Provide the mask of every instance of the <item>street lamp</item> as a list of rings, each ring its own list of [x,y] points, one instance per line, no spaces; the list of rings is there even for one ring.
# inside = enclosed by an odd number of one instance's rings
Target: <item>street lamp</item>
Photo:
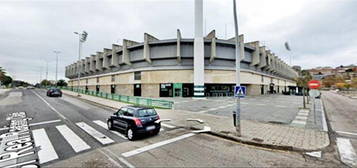
[[[62,52],[55,50],[53,52],[55,53],[56,57],[56,69],[55,82],[56,82],[55,86],[57,87],[57,84],[58,80],[57,82],[58,77],[57,79],[58,75],[58,54]]]
[[[83,33],[73,32],[78,35],[79,39],[79,44],[78,59],[78,66],[77,64],[78,76],[77,80],[78,82],[77,89],[78,95],[76,96],[80,96],[79,92],[80,78],[80,68],[79,70],[80,66],[79,64],[81,57],[81,53],[82,43],[84,43],[86,41],[88,34],[86,31],[81,32]]]
[[[235,49],[236,67],[236,87],[239,87],[240,85],[240,64],[239,39],[238,24],[237,13],[236,4],[236,0],[233,0],[233,8],[234,18],[235,36]],[[237,135],[240,136],[241,136],[240,117],[240,97],[238,96],[236,96],[236,113],[235,117],[236,121],[236,127]]]

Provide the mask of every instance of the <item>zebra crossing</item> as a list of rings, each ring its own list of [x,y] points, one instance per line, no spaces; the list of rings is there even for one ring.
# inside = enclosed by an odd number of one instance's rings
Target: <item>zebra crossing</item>
[[[33,135],[35,145],[41,149],[38,152],[39,163],[44,164],[61,159],[61,154],[57,150],[58,146],[62,146],[64,144],[68,144],[75,154],[93,149],[99,145],[93,145],[91,146],[87,139],[81,135],[77,133],[69,126],[65,124],[61,123],[49,127],[41,128],[37,128],[32,130],[32,137]],[[126,136],[117,131],[108,130],[106,123],[100,120],[94,120],[89,122],[79,122],[73,123],[78,127],[81,132],[92,137],[92,145],[94,140],[102,145],[109,145],[118,142],[122,142],[127,140]],[[54,138],[63,138],[63,144],[57,145],[53,143]],[[61,136],[53,135],[54,133],[49,130],[53,127],[55,128]],[[170,125],[170,129],[173,129],[175,127]],[[104,128],[107,131],[102,132]],[[123,140],[119,141],[118,139]]]

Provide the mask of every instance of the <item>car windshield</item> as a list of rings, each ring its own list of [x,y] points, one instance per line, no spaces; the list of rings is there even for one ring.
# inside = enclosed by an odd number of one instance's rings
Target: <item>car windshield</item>
[[[145,117],[157,115],[156,111],[153,109],[141,109],[137,111],[137,116],[140,117]]]

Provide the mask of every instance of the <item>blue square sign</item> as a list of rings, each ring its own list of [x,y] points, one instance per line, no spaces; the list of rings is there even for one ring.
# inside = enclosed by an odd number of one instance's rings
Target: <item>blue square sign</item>
[[[235,97],[239,97],[242,98],[246,96],[246,87],[244,86],[235,86],[234,89],[234,95]]]

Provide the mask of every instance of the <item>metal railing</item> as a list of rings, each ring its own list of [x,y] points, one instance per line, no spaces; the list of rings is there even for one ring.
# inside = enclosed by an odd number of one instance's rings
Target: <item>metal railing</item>
[[[172,109],[173,105],[174,102],[172,101],[156,99],[139,97],[135,96],[130,96],[115,94],[107,93],[103,92],[99,92],[88,90],[79,89],[79,93],[89,95],[107,99],[113,100],[117,101],[131,104],[144,106],[151,107],[167,109]],[[61,89],[76,92],[78,92],[77,88],[63,87],[61,87]]]

